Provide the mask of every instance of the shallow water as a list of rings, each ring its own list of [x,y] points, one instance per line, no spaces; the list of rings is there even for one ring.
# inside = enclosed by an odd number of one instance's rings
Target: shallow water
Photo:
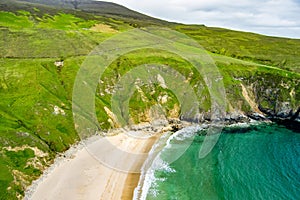
[[[198,155],[204,136],[200,136],[195,129],[189,129],[185,130],[189,137],[173,137],[153,162],[152,166],[148,171],[145,179],[148,190],[144,190],[144,197],[149,200],[157,199],[164,200],[177,199],[181,200],[196,199],[202,199],[251,200],[255,199],[272,200],[285,200],[289,199],[296,200],[300,199],[300,134],[278,126],[273,124],[263,124],[246,128],[238,127],[225,129],[217,144],[209,155],[203,159],[199,159]],[[168,164],[169,159],[173,152],[181,151],[182,141],[187,141],[193,139],[192,143],[178,160]],[[196,134],[193,138],[190,133]]]

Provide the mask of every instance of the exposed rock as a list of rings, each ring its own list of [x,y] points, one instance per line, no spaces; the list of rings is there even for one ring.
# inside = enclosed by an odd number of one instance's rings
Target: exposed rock
[[[264,121],[268,120],[265,116],[259,113],[251,112],[252,113],[248,113],[247,116],[251,119],[258,121]]]
[[[160,96],[159,95],[158,100],[161,104],[165,104],[168,100],[168,95],[163,95],[165,96]]]
[[[225,116],[225,124],[243,123],[249,123],[250,121],[250,119],[245,115],[240,113],[234,112],[235,113],[230,113]]]
[[[120,124],[119,124],[117,116],[115,116],[115,115],[110,109],[105,106],[104,105],[104,109],[107,114],[109,117],[108,121],[111,125],[111,126],[115,128],[119,128],[120,126]]]
[[[163,88],[167,88],[167,86],[163,77],[159,74],[157,76],[157,80],[161,87]]]
[[[53,114],[58,115],[60,114],[64,116],[65,115],[65,111],[59,107],[55,105],[54,107],[54,111]]]
[[[63,67],[64,65],[64,61],[60,61],[62,60],[59,61],[55,61],[54,64],[56,67]]]
[[[242,94],[245,99],[250,106],[253,111],[259,113],[261,113],[256,102],[255,103],[254,99],[255,101],[254,96],[253,93],[251,96],[245,86],[242,84],[241,83],[242,90]]]
[[[280,102],[278,107],[277,105],[277,109],[278,109],[276,113],[276,116],[280,118],[285,118],[292,117],[293,113],[293,111],[291,107],[289,102]]]

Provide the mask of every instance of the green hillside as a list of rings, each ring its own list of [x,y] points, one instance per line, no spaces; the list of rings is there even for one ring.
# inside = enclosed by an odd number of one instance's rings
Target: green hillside
[[[295,113],[300,105],[300,51],[300,39],[293,39],[270,37],[251,33],[241,32],[218,28],[212,28],[201,25],[188,25],[172,23],[149,17],[116,4],[90,1],[84,2],[74,9],[72,5],[60,1],[32,0],[15,1],[1,0],[0,6],[0,92],[0,199],[20,199],[24,196],[24,192],[31,182],[39,177],[44,169],[52,163],[55,156],[66,150],[80,139],[74,128],[72,108],[72,96],[73,86],[77,72],[88,54],[103,41],[125,31],[152,25],[167,27],[185,34],[194,39],[205,48],[214,60],[223,77],[227,98],[227,105],[226,110],[228,114],[233,113],[251,114],[255,106],[259,107],[266,114],[285,118],[289,117],[288,112]],[[195,71],[190,63],[177,55],[169,52],[150,49],[137,50],[121,56],[111,64],[102,77],[103,84],[98,86],[96,97],[96,108],[98,121],[102,123],[100,129],[105,130],[113,127],[109,116],[104,107],[111,109],[111,92],[104,92],[113,85],[124,75],[132,69],[137,66],[149,63],[155,63],[170,66],[182,74],[193,88],[202,87],[195,89],[200,105],[199,109],[203,115],[210,115],[210,97],[201,75]],[[137,123],[150,120],[149,110],[158,103],[167,117],[180,117],[179,103],[172,91],[155,84],[142,86],[140,91],[135,91],[129,102],[130,108],[131,120]],[[63,66],[56,66],[55,61],[64,61]],[[168,99],[165,103],[158,100],[167,95]]]

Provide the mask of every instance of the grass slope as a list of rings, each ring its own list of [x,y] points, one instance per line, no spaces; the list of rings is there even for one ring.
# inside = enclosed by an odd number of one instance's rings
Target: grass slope
[[[272,100],[278,103],[287,102],[295,109],[299,104],[299,86],[300,40],[271,37],[255,34],[201,26],[169,23],[140,14],[115,4],[99,2],[87,2],[75,10],[69,5],[62,4],[58,0],[46,5],[44,0],[16,1],[4,1],[0,2],[0,67],[0,199],[21,199],[27,186],[42,173],[45,167],[51,164],[55,155],[66,150],[79,139],[74,127],[72,116],[72,94],[74,79],[86,55],[101,42],[115,34],[141,26],[152,25],[165,26],[184,33],[198,41],[202,46],[208,50],[215,61],[223,77],[227,95],[228,107],[227,112],[239,111],[248,112],[252,109],[242,92],[241,84],[246,86],[251,97],[267,107],[273,107]],[[200,104],[200,111],[209,112],[210,104],[209,94],[201,76],[187,61],[169,52],[146,49],[141,51],[132,52],[118,58],[106,71],[102,79],[104,83],[98,86],[96,101],[97,116],[103,130],[113,126],[103,106],[110,109],[111,93],[109,89],[117,82],[120,77],[136,66],[149,63],[156,63],[171,66],[187,78],[197,94]],[[135,91],[130,101],[130,113],[134,122],[148,121],[150,117],[149,111],[159,103],[164,114],[168,116],[179,117],[178,101],[172,91],[163,88],[158,84],[142,86],[140,91]],[[64,67],[58,67],[53,64],[58,60],[64,60]],[[168,96],[168,101],[161,102],[162,96]],[[268,95],[265,91],[271,91]]]

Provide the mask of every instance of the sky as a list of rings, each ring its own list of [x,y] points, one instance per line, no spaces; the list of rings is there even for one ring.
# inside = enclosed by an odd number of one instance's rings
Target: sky
[[[276,36],[295,38],[300,38],[300,0],[106,0],[108,1],[120,4],[134,10],[154,17],[171,21],[189,24],[203,24],[207,26],[222,27],[232,29],[259,33],[267,35]]]

